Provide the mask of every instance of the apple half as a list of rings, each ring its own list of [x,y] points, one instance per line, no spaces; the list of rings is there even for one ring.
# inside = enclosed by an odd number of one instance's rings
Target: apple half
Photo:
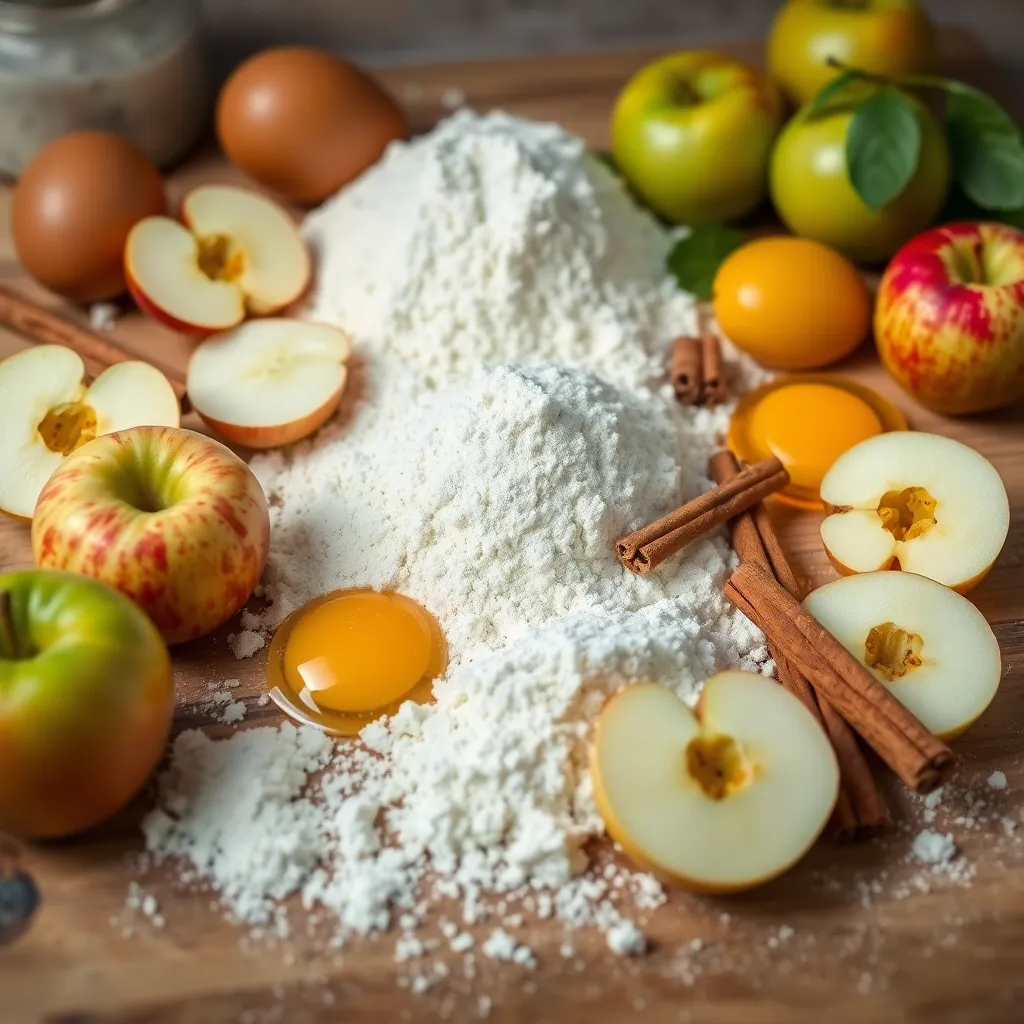
[[[700,892],[719,893],[746,890],[780,875],[803,856],[827,824],[839,792],[839,771],[833,748],[819,724],[799,700],[773,681],[751,673],[730,670],[707,680],[695,711],[670,691],[653,683],[628,686],[607,703],[596,725],[589,764],[596,802],[609,833],[635,861],[672,883]]]
[[[897,567],[927,577],[965,594],[985,577],[1004,545],[1009,527],[1009,504],[1005,486],[993,465],[975,450],[959,442],[937,435],[907,431],[887,433],[865,440],[840,456],[824,476],[819,494],[829,514],[821,524],[821,535],[827,554],[838,571],[844,575]]]
[[[310,279],[310,256],[295,224],[281,207],[255,192],[231,186],[209,185],[193,189],[183,200],[180,221],[164,216],[151,216],[138,221],[128,236],[124,255],[126,282],[139,308],[157,320],[177,330],[202,336],[238,325],[248,314],[269,315],[282,309],[301,296]]]
[[[343,394],[347,378],[346,362],[352,350],[348,334],[335,327],[296,319],[272,318],[247,322],[230,331],[215,335],[200,343],[190,358],[186,386],[193,406],[204,421],[225,439],[253,448],[263,449],[291,443],[312,434],[335,412]]]
[[[1001,660],[998,642],[983,615],[967,598],[926,577],[907,572],[875,572],[839,578],[815,590],[804,600],[804,607],[855,656],[935,735],[946,741],[965,733],[994,699],[1001,677]]]
[[[0,512],[31,520],[38,497],[49,477],[73,451],[99,435],[141,425],[180,426],[180,404],[170,384],[158,369],[142,361],[124,361],[105,369],[89,387],[83,382],[87,372],[80,356],[71,349],[57,345],[40,345],[17,353],[0,362]]]

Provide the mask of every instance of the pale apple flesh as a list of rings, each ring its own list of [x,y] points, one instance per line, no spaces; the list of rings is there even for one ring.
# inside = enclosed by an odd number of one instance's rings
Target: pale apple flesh
[[[291,443],[311,434],[333,414],[341,399],[347,379],[346,363],[352,348],[347,334],[334,327],[305,321],[273,318],[248,322],[234,330],[211,337],[196,348],[189,362],[187,391],[196,410],[206,423],[226,439],[255,448],[266,448]]]
[[[168,217],[148,217],[137,223],[128,236],[125,249],[125,275],[131,292],[141,310],[183,332],[204,335],[238,325],[247,314],[264,315],[276,312],[298,299],[308,284],[311,272],[309,253],[293,221],[280,207],[257,193],[235,187],[209,185],[192,190],[184,199],[180,222]]]
[[[782,874],[808,850],[827,823],[838,795],[839,773],[833,749],[821,727],[799,700],[770,680],[750,673],[724,672],[707,681],[695,712],[673,693],[655,684],[628,685],[607,704],[596,725],[590,763],[595,800],[611,836],[634,859],[670,882],[702,892],[730,892],[749,888]]]
[[[965,414],[998,408],[1024,398],[1024,233],[1010,226],[991,223],[958,223],[932,229],[912,240],[893,257],[880,283],[875,315],[875,335],[880,356],[888,371],[905,390],[931,409],[950,414]]]
[[[964,592],[983,578],[1004,545],[1009,527],[1009,505],[1004,483],[990,462],[968,446],[938,435],[904,431],[877,435],[851,448],[834,463],[822,481],[820,496],[830,513],[821,524],[821,537],[831,561],[844,573],[870,572],[895,567],[930,578]]]
[[[168,643],[178,643],[206,634],[241,608],[251,594],[263,570],[269,545],[269,514],[261,486],[244,462],[218,442],[188,430],[142,427],[97,438],[70,455],[49,480],[40,496],[32,526],[33,551],[37,566],[77,571],[111,585],[136,601],[151,618]]]
[[[946,741],[964,733],[991,703],[1001,680],[1001,659],[998,643],[986,619],[968,599],[928,578],[907,572],[881,572],[849,576],[826,584],[806,597],[803,606],[851,652],[933,733]]]
[[[180,405],[168,381],[160,371],[144,362],[128,361],[109,366],[89,387],[84,383],[85,367],[80,355],[62,345],[41,345],[21,351],[0,362],[0,511],[30,520],[42,487],[70,452],[97,436],[140,424],[176,426],[180,423]]]

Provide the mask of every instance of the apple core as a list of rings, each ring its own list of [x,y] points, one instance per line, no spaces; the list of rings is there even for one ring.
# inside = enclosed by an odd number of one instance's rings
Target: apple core
[[[937,502],[924,487],[909,487],[899,491],[893,490],[884,493],[876,510],[885,528],[898,541],[911,540],[923,534],[936,524],[935,510]]]
[[[238,280],[244,272],[246,264],[244,251],[234,246],[230,238],[222,233],[198,238],[198,254],[197,261],[200,269],[211,281],[225,281],[232,282]]]
[[[60,404],[49,409],[37,428],[41,438],[50,451],[66,456],[97,436],[98,418],[94,409],[83,402],[75,401]]]
[[[889,621],[879,624],[870,630],[865,640],[865,649],[864,660],[867,666],[876,670],[889,682],[905,676],[912,670],[923,665],[922,651],[924,642],[922,637]]]
[[[729,736],[719,735],[710,737],[698,736],[689,743],[686,749],[686,770],[691,777],[696,780],[709,799],[716,801],[725,799],[746,786],[753,778],[753,771],[739,744]]]

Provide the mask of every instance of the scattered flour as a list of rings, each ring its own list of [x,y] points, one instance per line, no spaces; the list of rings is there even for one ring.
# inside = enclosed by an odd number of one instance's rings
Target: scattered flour
[[[96,302],[89,307],[89,320],[92,330],[103,331],[112,330],[116,325],[120,312],[119,308],[115,303],[105,302]]]
[[[693,326],[693,303],[663,273],[670,237],[634,204],[619,181],[558,126],[461,111],[425,138],[392,146],[382,162],[308,218],[304,231],[317,253],[320,273],[309,316],[340,324],[353,334],[363,387],[353,415],[322,430],[315,440],[252,462],[271,503],[272,547],[263,585],[266,612],[242,617],[243,631],[229,639],[236,657],[250,657],[291,610],[327,590],[358,585],[400,590],[432,610],[447,635],[451,661],[429,707],[406,703],[392,718],[364,728],[360,744],[337,745],[307,728],[248,728],[218,742],[194,731],[179,735],[144,832],[152,855],[181,857],[185,877],[206,879],[238,920],[261,925],[280,921],[279,899],[298,892],[305,907],[329,911],[339,936],[387,929],[394,916],[422,920],[433,899],[462,899],[464,923],[483,921],[496,894],[531,901],[538,916],[556,916],[567,928],[598,927],[616,953],[638,952],[643,932],[619,909],[623,900],[652,909],[664,897],[653,878],[624,872],[606,879],[587,872],[586,842],[603,831],[590,792],[585,750],[592,719],[609,694],[632,680],[657,680],[692,702],[706,676],[728,666],[770,671],[762,636],[722,598],[721,587],[735,559],[722,534],[698,541],[650,579],[631,576],[613,558],[614,539],[709,486],[705,466],[727,423],[727,410],[679,409],[664,381],[667,342]],[[481,947],[482,954],[532,966],[530,948],[499,927]],[[730,356],[730,375],[752,381],[750,368]],[[408,984],[424,990],[438,979],[421,971]],[[415,948],[405,928],[403,955]]]
[[[922,831],[915,837],[912,847],[912,853],[921,863],[931,865],[942,865],[952,860],[957,851],[956,844],[951,834],[942,834],[927,829]]]
[[[999,791],[1006,790],[1008,785],[1007,778],[1004,772],[998,770],[991,773],[987,780],[988,787],[992,790]]]

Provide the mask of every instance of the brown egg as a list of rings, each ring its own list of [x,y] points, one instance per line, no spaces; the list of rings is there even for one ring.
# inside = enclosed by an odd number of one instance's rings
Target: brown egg
[[[359,69],[330,54],[313,48],[285,47],[260,52],[242,64],[226,82],[217,101],[216,126],[219,143],[228,157],[256,180],[293,199],[309,203],[321,201],[377,161],[390,141],[408,136],[408,126],[402,110],[374,79]]]
[[[112,298],[124,292],[123,251],[130,229],[143,217],[167,212],[163,181],[157,168],[138,148],[115,134],[97,131],[82,131],[61,136],[40,150],[24,171],[15,188],[11,208],[13,240],[18,257],[27,271],[43,285],[78,302],[91,302]]]

